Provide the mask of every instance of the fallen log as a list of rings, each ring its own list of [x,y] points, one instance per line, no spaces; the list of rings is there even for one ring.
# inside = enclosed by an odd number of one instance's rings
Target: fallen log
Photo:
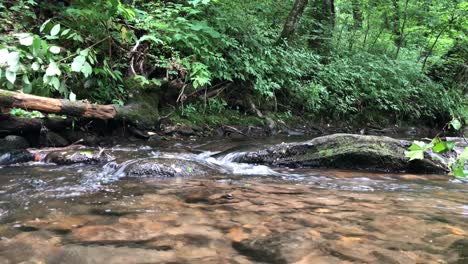
[[[0,105],[12,108],[14,107],[29,110],[35,110],[47,113],[63,114],[71,116],[101,119],[113,119],[117,117],[118,113],[117,106],[113,105],[103,105],[91,104],[87,102],[73,102],[68,100],[43,97],[27,94],[3,90],[0,90]]]
[[[19,108],[27,110],[36,110],[45,113],[51,113],[76,117],[106,120],[124,120],[141,128],[152,128],[157,124],[159,116],[158,113],[158,94],[150,90],[133,95],[132,101],[127,106],[111,105],[104,105],[94,104],[84,101],[78,101],[74,102],[69,100],[44,97],[27,94],[4,90],[0,90],[0,108]],[[33,122],[32,126],[37,126],[37,122]]]

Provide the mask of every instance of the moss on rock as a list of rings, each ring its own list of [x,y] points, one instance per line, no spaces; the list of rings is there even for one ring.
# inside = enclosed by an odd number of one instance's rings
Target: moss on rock
[[[119,119],[121,118],[139,128],[144,129],[154,129],[158,123],[159,119],[159,113],[158,109],[159,103],[159,94],[157,90],[149,89],[148,90],[140,91],[132,95],[132,99],[130,100],[129,104],[123,107],[118,107],[117,110]]]
[[[406,141],[393,139],[388,137],[376,136],[368,136],[348,134],[335,134],[330,136],[319,137],[309,141],[301,143],[282,144],[268,149],[247,153],[237,160],[241,162],[263,164],[267,164],[275,166],[296,167],[317,167],[372,170],[394,172],[404,172],[402,171],[429,173],[445,173],[447,170],[446,166],[440,162],[427,159],[419,161],[409,161],[405,156],[405,151],[410,143]]]
[[[175,159],[152,158],[148,159],[141,160],[129,165],[125,170],[126,175],[129,177],[147,177],[162,178],[179,177],[202,176],[214,171],[214,170],[208,167],[192,161]]]

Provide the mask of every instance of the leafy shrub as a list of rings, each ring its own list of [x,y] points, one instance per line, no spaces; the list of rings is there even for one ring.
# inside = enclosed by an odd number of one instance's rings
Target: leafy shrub
[[[312,82],[297,94],[301,97],[305,96],[307,110],[318,113],[326,113],[330,116],[339,119],[365,119],[374,118],[374,121],[380,122],[383,114],[391,121],[427,119],[432,120],[439,118],[449,118],[452,110],[459,101],[458,97],[450,94],[440,85],[433,82],[422,72],[419,64],[409,61],[396,61],[387,57],[363,53],[338,58],[320,68]]]
[[[74,5],[66,9],[63,16],[58,23],[59,18],[50,19],[37,26],[37,34],[22,32],[18,33],[14,32],[2,38],[5,42],[0,47],[0,87],[10,89],[22,90],[23,92],[49,96],[58,95],[74,100],[76,97],[75,93],[94,100],[104,102],[122,98],[125,92],[122,85],[122,73],[110,64],[111,58],[101,57],[107,51],[100,48],[105,41],[120,40],[121,36],[114,38],[113,32],[122,26],[116,22],[118,17],[124,12],[126,20],[132,16],[131,12],[118,1],[98,1],[102,4],[95,6],[95,1],[75,1]],[[29,5],[20,1],[14,7],[19,8],[33,7],[37,4],[33,1],[28,1]],[[102,35],[102,39],[93,39]]]

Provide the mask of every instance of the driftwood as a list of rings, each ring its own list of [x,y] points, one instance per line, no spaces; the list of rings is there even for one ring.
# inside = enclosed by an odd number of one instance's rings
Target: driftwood
[[[106,120],[124,120],[141,128],[150,128],[155,126],[158,121],[158,94],[153,91],[148,91],[144,94],[135,94],[131,103],[125,106],[92,104],[85,101],[80,101],[74,102],[69,100],[44,97],[3,90],[0,90],[0,108],[4,109],[13,108],[21,108],[27,110],[36,110],[45,113],[51,113],[76,117]],[[24,121],[22,125],[32,128],[40,127],[42,125],[36,121]],[[4,127],[0,125],[0,131]],[[9,126],[5,123],[5,127]]]

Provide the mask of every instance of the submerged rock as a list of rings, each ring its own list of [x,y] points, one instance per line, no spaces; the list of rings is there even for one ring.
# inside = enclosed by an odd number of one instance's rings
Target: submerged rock
[[[138,161],[129,165],[125,170],[126,175],[129,177],[181,177],[198,176],[202,176],[214,171],[214,170],[208,167],[193,161],[185,160],[173,159],[154,158],[150,159],[146,159]]]
[[[284,263],[301,263],[298,261],[311,254],[316,255],[320,255],[320,253],[314,249],[321,247],[319,246],[324,242],[323,239],[314,239],[306,232],[294,231],[296,232],[288,232],[266,236],[262,238],[248,239],[242,240],[238,242],[234,241],[232,244],[233,248],[241,254],[246,256],[251,260],[264,262],[281,264]],[[313,262],[302,262],[305,263],[315,263]]]
[[[334,134],[313,139],[309,141],[298,143],[282,144],[263,150],[245,153],[237,158],[237,162],[261,164],[266,164],[275,166],[294,167],[318,167],[352,169],[359,169],[392,172],[399,172],[406,171],[424,173],[447,173],[447,167],[441,161],[434,161],[429,158],[422,160],[409,161],[405,156],[405,152],[411,143],[407,141],[380,136],[370,136],[347,134]]]

